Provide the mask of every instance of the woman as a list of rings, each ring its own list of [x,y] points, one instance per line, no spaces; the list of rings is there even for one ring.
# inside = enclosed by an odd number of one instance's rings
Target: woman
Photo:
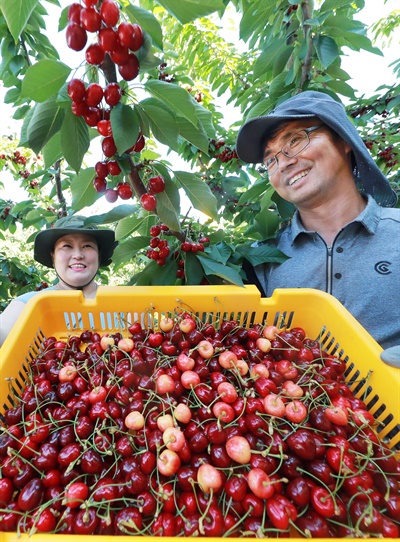
[[[39,232],[35,238],[34,247],[34,259],[47,267],[54,268],[59,280],[56,285],[46,290],[81,290],[85,298],[95,298],[98,286],[95,280],[99,267],[108,266],[111,262],[111,258],[116,245],[114,231],[107,229],[98,229],[92,226],[85,227],[85,217],[77,215],[58,219],[52,228]],[[42,292],[33,291],[23,294],[12,301],[0,316],[0,346],[2,345],[24,308],[29,299]]]

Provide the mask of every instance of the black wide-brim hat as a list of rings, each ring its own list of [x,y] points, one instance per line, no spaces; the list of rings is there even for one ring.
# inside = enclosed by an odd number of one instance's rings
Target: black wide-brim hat
[[[265,144],[272,136],[279,125],[299,119],[304,119],[317,117],[325,124],[334,131],[352,148],[354,160],[354,167],[353,174],[359,192],[371,194],[382,207],[391,207],[396,205],[397,197],[389,182],[372,158],[356,128],[347,115],[343,105],[324,92],[314,91],[304,91],[292,97],[281,103],[267,115],[250,119],[242,126],[237,137],[236,152],[240,159],[248,163],[262,163]]]
[[[98,246],[100,259],[99,266],[104,267],[109,265],[115,248],[117,244],[114,231],[109,229],[99,229],[94,225],[85,225],[90,223],[90,219],[83,216],[74,215],[72,216],[64,217],[56,221],[52,227],[37,234],[34,243],[34,259],[45,266],[52,268],[53,264],[52,254],[56,241],[63,236],[77,233],[89,235],[94,238]]]

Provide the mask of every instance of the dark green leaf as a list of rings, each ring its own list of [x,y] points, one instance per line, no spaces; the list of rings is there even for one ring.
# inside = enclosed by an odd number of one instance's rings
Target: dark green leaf
[[[314,41],[318,57],[323,67],[326,68],[332,64],[336,59],[339,55],[339,50],[337,45],[335,41],[329,36],[317,35]]]
[[[195,126],[190,122],[186,119],[182,117],[177,117],[176,120],[179,130],[179,134],[187,141],[191,143],[206,154],[208,155],[209,149],[209,139],[201,125]]]
[[[257,265],[265,263],[282,263],[288,259],[288,257],[275,247],[267,244],[263,244],[256,247],[248,245],[240,245],[236,246],[236,250],[242,254],[252,265]]]
[[[259,213],[255,216],[254,225],[256,229],[264,238],[268,238],[275,234],[281,222],[277,214],[270,210],[266,209]]]
[[[268,186],[268,181],[262,178],[257,180],[253,185],[244,192],[241,195],[238,202],[238,205],[242,205],[248,202],[258,201],[258,198],[264,193]]]
[[[223,265],[215,261],[210,258],[204,253],[198,252],[197,256],[203,268],[206,275],[215,275],[221,278],[227,282],[232,283],[239,286],[243,286],[243,282],[239,274],[233,269],[227,265]]]
[[[203,268],[196,254],[190,253],[190,252],[186,254],[185,261],[185,269],[186,285],[199,285],[204,275]]]
[[[138,116],[132,107],[121,103],[119,103],[111,109],[111,113],[110,117],[112,129],[113,137],[117,147],[118,153],[121,155],[128,149],[134,145],[137,140],[139,134],[140,128]]]
[[[163,102],[154,98],[147,98],[149,99],[142,100],[139,105],[144,113],[146,114],[147,120],[156,139],[160,142],[168,146],[174,150],[178,151],[178,127],[174,116],[167,108]]]
[[[172,181],[166,184],[164,192],[157,194],[157,214],[160,220],[168,226],[171,231],[180,231],[179,217],[180,207],[180,201],[178,189]]]
[[[57,132],[47,143],[43,148],[42,153],[43,153],[44,163],[46,168],[50,168],[54,166],[54,165],[58,159],[62,158],[63,154],[61,147],[61,132]]]
[[[54,98],[52,98],[44,102],[36,104],[33,109],[33,113],[28,126],[27,134],[29,146],[38,154],[46,143],[50,140],[52,136],[60,130],[65,116],[65,110],[58,106]]]
[[[112,260],[118,265],[133,261],[137,258],[137,252],[144,248],[148,247],[149,241],[149,237],[138,237],[140,236],[131,238],[124,242],[119,244],[114,251]]]
[[[83,117],[78,117],[72,113],[72,112],[69,108],[65,113],[65,118],[61,130],[61,145],[64,156],[70,166],[78,173],[81,167],[83,158],[89,148],[90,142],[87,124],[84,121]]]

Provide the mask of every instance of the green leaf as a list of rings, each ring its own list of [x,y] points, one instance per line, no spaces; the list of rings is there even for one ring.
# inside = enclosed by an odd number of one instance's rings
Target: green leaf
[[[141,8],[133,5],[129,3],[124,10],[127,14],[131,22],[139,24],[151,37],[153,43],[158,49],[163,50],[163,43],[162,30],[160,25],[158,21],[150,11]]]
[[[3,14],[10,32],[14,39],[15,43],[17,43],[18,39],[25,27],[32,13],[37,5],[39,0],[0,0],[0,9]]]
[[[196,126],[198,121],[196,114],[196,111],[194,101],[189,92],[178,85],[154,79],[149,79],[145,84],[145,89],[156,98],[157,98],[166,104],[171,110],[176,112],[180,116],[184,117]]]
[[[174,174],[175,178],[185,191],[194,208],[202,212],[217,221],[219,220],[217,208],[217,201],[214,195],[211,191],[209,187],[201,178],[198,174],[182,171],[175,171]]]
[[[37,102],[43,102],[58,92],[66,80],[71,70],[68,66],[61,62],[54,60],[44,59],[29,67],[22,82],[22,89],[21,93],[23,97],[29,98]]]
[[[383,52],[378,48],[373,46],[370,40],[367,36],[359,34],[355,32],[345,32],[341,35],[347,42],[350,47],[358,51],[361,49],[363,49],[374,54],[381,56],[383,56]]]
[[[267,209],[266,209],[256,215],[254,221],[254,225],[256,229],[264,238],[268,238],[275,234],[281,222],[277,214]]]
[[[271,107],[271,100],[267,99],[264,99],[259,102],[249,110],[248,114],[246,116],[246,121],[266,114],[270,111]]]
[[[144,218],[135,215],[133,216],[129,216],[119,221],[116,228],[115,232],[117,240],[123,239],[129,236],[130,234],[138,229]]]
[[[352,87],[345,82],[344,81],[336,80],[326,81],[326,85],[330,88],[336,93],[338,93],[348,97],[351,98],[355,99],[355,93],[353,87]]]
[[[243,286],[243,282],[239,274],[230,267],[216,262],[203,253],[199,252],[198,251],[197,256],[201,264],[206,275],[215,275],[221,278],[229,283],[232,283],[239,286]]]
[[[163,102],[154,98],[149,98],[141,101],[139,104],[142,110],[146,115],[151,129],[156,139],[160,142],[172,148],[173,150],[178,151],[178,127],[174,115],[168,110]]]
[[[28,111],[24,119],[21,130],[19,141],[20,146],[28,146],[28,133],[29,125],[33,116],[35,111],[35,107],[31,107]]]
[[[201,125],[199,125],[196,127],[190,122],[186,119],[182,117],[177,117],[176,121],[179,128],[179,132],[180,136],[208,155],[209,151],[209,139]]]
[[[160,220],[168,226],[171,231],[180,231],[179,217],[180,207],[180,201],[178,188],[176,186],[173,182],[167,182],[164,192],[157,194],[157,214]]]
[[[132,107],[125,104],[119,103],[111,109],[110,118],[113,136],[119,155],[123,154],[128,149],[134,145],[139,135],[140,127],[138,116]]]
[[[241,195],[238,202],[238,205],[242,205],[248,203],[246,202],[251,202],[258,201],[259,197],[265,192],[268,186],[268,181],[262,178],[258,180],[249,188],[244,192]]]
[[[118,265],[133,261],[137,256],[137,252],[149,245],[149,237],[141,237],[137,236],[129,239],[124,242],[119,244],[114,251],[112,260]]]
[[[289,258],[283,253],[275,247],[267,244],[263,244],[256,247],[252,246],[248,244],[242,245],[236,245],[236,250],[240,253],[253,265],[257,265],[265,263],[282,263]]]
[[[186,285],[199,285],[204,275],[203,268],[196,254],[191,253],[186,253],[185,260],[185,269]]]
[[[254,65],[254,77],[258,78],[260,77],[264,78],[268,71],[272,70],[274,62],[278,56],[287,48],[286,39],[284,38],[277,38],[270,43],[264,49],[259,56]]]
[[[72,205],[74,211],[78,211],[95,203],[101,196],[93,189],[92,182],[95,176],[95,172],[94,168],[88,168],[84,170],[81,170],[79,174],[73,177],[71,181]]]
[[[61,129],[61,145],[64,156],[70,166],[78,173],[81,167],[83,158],[90,146],[90,139],[87,125],[82,117],[78,117],[72,113],[72,112],[69,108],[66,112],[64,122]]]
[[[98,225],[111,224],[125,218],[133,213],[137,212],[137,206],[133,205],[126,204],[122,204],[112,208],[111,210],[105,213],[98,215],[89,217],[84,220],[85,225]]]
[[[61,147],[61,132],[57,132],[47,143],[42,150],[44,161],[45,167],[48,168],[52,167],[58,159],[62,158],[63,154]]]
[[[65,116],[65,109],[60,108],[56,102],[54,97],[44,102],[36,104],[33,109],[33,113],[28,126],[27,133],[28,144],[37,155],[40,152],[46,143],[50,140],[52,136],[60,130]]]
[[[337,45],[335,41],[329,36],[317,35],[314,41],[318,57],[323,67],[326,68],[333,63],[335,59],[340,55],[339,50]]]
[[[171,14],[183,24],[186,24],[198,18],[204,17],[216,11],[226,9],[223,0],[201,0],[201,2],[198,0],[157,0],[160,5],[161,5]]]
[[[195,102],[196,114],[197,118],[204,130],[208,138],[213,139],[216,133],[215,128],[213,122],[213,116],[212,112],[207,109],[197,102]]]
[[[217,244],[212,244],[207,248],[205,252],[214,260],[220,263],[225,265],[228,261],[232,254],[231,248],[225,242],[221,242]]]

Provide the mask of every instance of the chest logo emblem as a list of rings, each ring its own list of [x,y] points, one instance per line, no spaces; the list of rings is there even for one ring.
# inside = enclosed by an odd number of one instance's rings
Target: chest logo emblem
[[[390,271],[391,262],[385,261],[380,261],[375,264],[374,268],[378,273],[383,275],[387,275],[392,273],[391,269]]]

